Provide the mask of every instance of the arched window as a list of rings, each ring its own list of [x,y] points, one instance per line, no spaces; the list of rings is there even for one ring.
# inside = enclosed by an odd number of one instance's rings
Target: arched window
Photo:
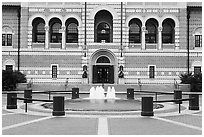
[[[129,24],[129,43],[141,43],[141,21],[137,19],[132,19]]]
[[[173,20],[171,19],[168,19],[164,20],[164,21],[162,25],[162,29],[163,27],[162,32],[162,43],[174,43],[175,31],[174,30],[175,24]]]
[[[158,22],[154,19],[149,19],[146,23],[146,28],[147,32],[145,36],[146,42],[147,43],[157,43],[157,32]]]
[[[96,63],[110,63],[110,61],[106,56],[102,56],[98,58]]]
[[[102,11],[97,12],[94,18],[94,42],[103,42],[108,43],[113,42],[113,18],[112,14],[108,11],[104,10],[100,10]]]
[[[100,23],[97,28],[97,42],[105,42],[109,43],[110,41],[110,27],[107,23],[103,22],[104,23]]]
[[[72,18],[71,18],[67,20],[66,23],[66,43],[78,43],[78,23],[76,19]]]
[[[51,20],[49,24],[50,26],[50,42],[53,43],[61,43],[62,38],[62,34],[60,33],[61,25],[61,21],[59,19],[55,18],[51,19]]]
[[[41,18],[38,18],[34,19],[32,24],[33,26],[33,42],[40,43],[44,43],[45,41],[45,21]]]

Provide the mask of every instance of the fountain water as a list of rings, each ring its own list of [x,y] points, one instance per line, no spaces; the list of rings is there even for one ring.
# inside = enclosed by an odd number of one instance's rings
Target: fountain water
[[[107,93],[105,98],[105,93],[104,95],[105,91],[104,88],[101,86],[97,86],[96,88],[92,87],[90,90],[89,99],[116,99],[115,94],[115,89],[114,87],[110,88],[112,87],[108,87]]]
[[[108,87],[106,98],[109,99],[115,99],[116,98],[115,95],[115,88],[114,87],[110,88],[112,87]]]

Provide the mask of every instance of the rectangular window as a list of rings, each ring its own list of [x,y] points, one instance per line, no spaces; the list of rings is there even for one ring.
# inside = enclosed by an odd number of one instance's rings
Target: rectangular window
[[[12,46],[12,34],[2,34],[2,46]]]
[[[57,78],[57,65],[52,65],[52,78]]]
[[[7,34],[7,46],[12,46],[12,34]]]
[[[13,70],[13,65],[6,65],[6,70],[11,71]]]
[[[2,34],[2,46],[5,46],[6,42],[6,35],[4,34]]]
[[[195,47],[202,47],[202,35],[195,35]]]
[[[149,66],[149,78],[155,78],[155,66]]]
[[[201,67],[199,66],[195,66],[194,69],[194,74],[202,73],[201,72]]]

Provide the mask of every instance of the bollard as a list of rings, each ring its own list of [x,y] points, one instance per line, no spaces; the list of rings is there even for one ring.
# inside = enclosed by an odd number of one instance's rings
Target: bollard
[[[178,89],[175,89],[174,92],[174,100],[178,99],[182,99],[182,91]],[[178,104],[182,104],[182,101],[176,101],[173,103]]]
[[[72,88],[72,99],[75,99],[79,98],[79,88]]]
[[[54,96],[53,99],[53,110],[52,115],[55,116],[64,116],[65,115],[64,106],[64,96]]]
[[[7,109],[17,109],[17,98],[16,100],[17,96],[17,93],[7,93]]]
[[[24,98],[32,99],[32,90],[24,90]],[[32,100],[24,100],[24,103],[28,102],[26,103],[32,103]]]
[[[153,107],[153,97],[142,97],[142,109],[141,116],[154,116]]]
[[[199,95],[197,94],[191,94],[190,93],[189,98],[193,100],[189,100],[189,110],[199,110]]]
[[[127,91],[127,99],[134,99],[134,89],[132,88],[128,88]]]

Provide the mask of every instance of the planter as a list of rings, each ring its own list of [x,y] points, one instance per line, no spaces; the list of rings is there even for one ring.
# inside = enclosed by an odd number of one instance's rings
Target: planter
[[[182,91],[183,92],[190,92],[191,90],[191,85],[189,84],[178,84],[178,89]]]
[[[88,78],[82,78],[82,84],[88,84]]]
[[[23,91],[27,89],[27,83],[18,83],[16,87],[16,90],[19,91]]]
[[[123,78],[119,78],[119,84],[125,84],[125,79]]]
[[[202,84],[200,83],[196,83],[198,84],[191,84],[191,92],[202,92]]]

